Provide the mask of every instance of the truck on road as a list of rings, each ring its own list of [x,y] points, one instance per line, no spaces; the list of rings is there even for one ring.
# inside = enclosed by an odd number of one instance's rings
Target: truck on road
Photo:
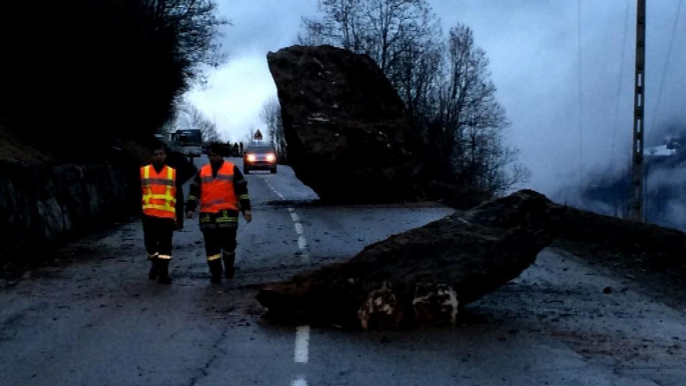
[[[168,147],[170,151],[176,152],[184,155],[192,160],[192,158],[201,156],[203,149],[202,132],[198,129],[184,129],[165,134],[156,134],[155,137],[159,140],[163,141]]]
[[[172,150],[177,151],[189,157],[197,157],[201,156],[203,144],[201,131],[198,129],[186,129],[184,130],[180,130],[170,133],[170,146]]]

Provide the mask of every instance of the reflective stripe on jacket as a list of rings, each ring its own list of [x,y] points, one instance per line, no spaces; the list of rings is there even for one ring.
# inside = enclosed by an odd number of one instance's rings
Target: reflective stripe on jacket
[[[213,178],[211,165],[207,164],[201,168],[200,177],[202,184],[202,192],[200,200],[200,213],[216,213],[222,210],[238,210],[239,206],[239,202],[234,191],[233,178],[234,165],[232,163],[225,161],[222,166],[217,172],[217,176]]]
[[[140,168],[140,173],[142,193],[142,208],[145,215],[157,217],[174,219],[176,214],[175,208],[176,204],[176,170],[166,165],[158,174],[152,165],[148,165]]]

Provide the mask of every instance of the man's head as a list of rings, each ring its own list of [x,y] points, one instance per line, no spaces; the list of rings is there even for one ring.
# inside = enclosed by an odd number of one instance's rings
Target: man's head
[[[152,164],[159,166],[164,165],[166,158],[166,146],[161,142],[157,142],[151,147],[152,157]]]
[[[224,150],[222,144],[218,142],[212,142],[208,147],[208,156],[210,163],[214,165],[218,165],[222,163],[224,158],[223,157],[223,152]]]

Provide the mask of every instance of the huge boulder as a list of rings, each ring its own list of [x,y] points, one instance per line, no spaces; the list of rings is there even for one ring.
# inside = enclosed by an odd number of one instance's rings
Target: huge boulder
[[[292,46],[267,55],[268,65],[277,87],[289,160],[298,178],[316,192],[323,201],[345,203],[360,203],[413,201],[421,196],[422,165],[420,151],[421,140],[416,133],[402,101],[393,87],[376,64],[368,56],[329,46]]]
[[[467,212],[459,212],[420,228],[396,235],[367,247],[362,252],[346,261],[299,274],[284,282],[265,285],[256,297],[267,311],[266,316],[274,320],[319,325],[338,325],[350,328],[364,327],[370,312],[379,311],[393,314],[395,326],[417,326],[419,316],[417,305],[426,298],[419,293],[425,288],[439,288],[434,293],[443,297],[439,306],[460,307],[477,300],[518,276],[534,262],[540,251],[551,243],[556,234],[555,220],[565,210],[534,191],[523,190],[506,197],[489,201]]]

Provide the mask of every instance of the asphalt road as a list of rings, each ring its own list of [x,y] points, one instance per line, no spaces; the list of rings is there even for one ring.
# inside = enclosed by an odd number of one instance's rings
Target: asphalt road
[[[660,299],[649,297],[629,278],[588,266],[582,259],[551,249],[543,250],[536,263],[515,280],[462,310],[457,327],[450,329],[428,329],[381,334],[269,324],[260,319],[261,310],[254,297],[261,284],[289,277],[292,273],[354,255],[369,244],[451,214],[453,210],[434,205],[328,207],[317,204],[315,193],[298,181],[290,168],[281,166],[277,174],[256,172],[247,176],[254,207],[252,223],[239,222],[236,279],[219,285],[211,285],[197,219],[187,220],[183,231],[175,233],[171,287],[149,281],[140,222],[121,224],[115,229],[89,236],[64,248],[54,266],[40,268],[16,283],[6,283],[0,294],[0,385],[299,385],[628,385],[683,385],[686,378],[686,317],[683,310],[672,308]]]

